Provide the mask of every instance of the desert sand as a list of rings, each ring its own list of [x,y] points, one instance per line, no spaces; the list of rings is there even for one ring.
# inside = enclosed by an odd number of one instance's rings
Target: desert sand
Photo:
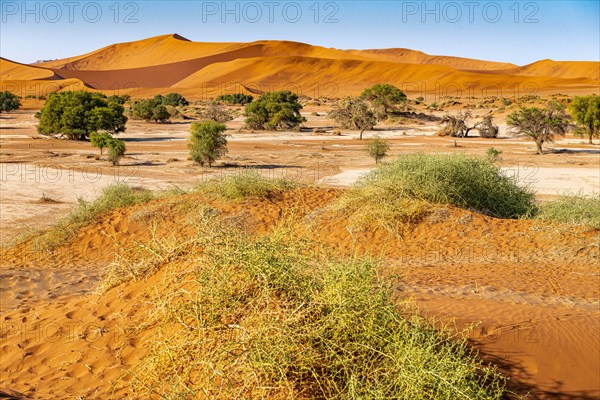
[[[211,43],[193,42],[175,33],[133,42],[116,44],[82,55],[28,66],[3,59],[0,77],[3,90],[11,90],[21,95],[46,95],[51,92],[85,87],[111,93],[145,96],[170,91],[179,92],[192,99],[207,99],[225,93],[233,93],[245,90],[257,93],[273,90],[290,89],[299,94],[314,97],[339,97],[358,94],[366,87],[383,81],[396,85],[409,94],[443,96],[515,96],[546,93],[598,93],[599,79],[598,62],[560,62],[545,60],[521,67],[508,63],[477,60],[446,56],[433,56],[409,49],[341,50],[285,41],[261,41],[249,43]]]
[[[370,255],[381,260],[382,273],[394,281],[394,290],[434,322],[452,328],[509,378],[510,397],[569,399],[599,399],[600,395],[600,231],[586,227],[529,220],[503,220],[448,206],[440,208],[402,237],[375,226],[357,231],[327,208],[363,175],[375,168],[355,130],[332,134],[333,123],[326,115],[331,103],[305,100],[305,129],[299,132],[255,132],[244,129],[240,107],[229,107],[240,116],[228,123],[229,153],[213,168],[203,168],[188,159],[189,119],[161,125],[132,120],[118,137],[127,143],[127,153],[117,168],[88,143],[53,139],[37,134],[35,114],[43,105],[43,99],[25,99],[23,109],[0,116],[0,230],[2,243],[0,269],[0,392],[40,399],[75,398],[95,399],[126,398],[132,377],[126,373],[147,354],[154,327],[146,325],[167,278],[186,272],[186,262],[169,261],[147,279],[121,284],[105,292],[98,290],[107,268],[125,248],[148,245],[156,238],[185,237],[183,226],[197,206],[218,208],[224,218],[243,219],[255,233],[269,232],[293,209],[300,230],[309,231],[316,242],[333,247],[342,255]],[[413,98],[423,94],[429,103],[449,93],[460,101],[440,112],[414,104],[416,115],[365,133],[365,138],[382,137],[392,145],[387,160],[414,152],[484,155],[491,146],[501,152],[497,162],[505,172],[536,191],[540,201],[566,193],[598,194],[600,190],[600,147],[570,134],[545,147],[548,153],[537,156],[532,141],[510,134],[504,121],[508,110],[474,107],[487,95],[507,96],[599,93],[599,63],[543,60],[526,66],[446,56],[435,56],[408,49],[338,50],[285,41],[262,41],[250,43],[197,43],[174,34],[116,44],[79,56],[32,65],[0,59],[0,86],[26,96],[83,88],[140,97],[178,92],[195,101],[230,92],[252,92],[286,88],[313,98],[353,96],[369,85],[385,81],[401,87]],[[39,248],[34,232],[47,229],[71,212],[80,198],[90,200],[114,182],[155,190],[189,188],[216,177],[236,173],[251,167],[267,177],[284,177],[309,185],[270,197],[228,201],[188,194],[112,211],[79,230],[73,239],[54,249]],[[492,111],[501,130],[498,139],[438,137],[439,116],[469,107],[478,118]],[[466,84],[477,83],[473,100]]]
[[[510,389],[537,399],[567,396],[592,399],[600,395],[598,322],[599,316],[598,231],[526,221],[497,220],[451,207],[444,216],[422,224],[402,241],[376,229],[356,234],[346,230],[344,221],[323,219],[314,236],[348,254],[356,250],[384,257],[384,269],[391,275],[402,274],[396,288],[417,304],[422,313],[462,331],[487,360],[495,362],[511,379]],[[341,136],[308,132],[241,132],[242,117],[229,123],[230,152],[215,169],[202,168],[187,160],[188,122],[158,125],[132,120],[121,138],[127,141],[128,152],[120,167],[112,167],[87,143],[44,138],[35,132],[35,102],[23,110],[2,116],[2,189],[0,195],[2,239],[5,243],[32,228],[45,229],[75,206],[78,197],[93,198],[103,186],[118,181],[152,189],[189,188],[214,176],[234,173],[249,166],[271,177],[283,176],[306,183],[318,183],[321,187],[289,195],[275,202],[253,199],[240,203],[214,203],[228,213],[250,213],[258,230],[269,231],[297,195],[309,212],[330,205],[343,189],[353,184],[358,175],[374,168],[373,161],[365,155],[357,132],[343,131]],[[143,219],[159,203],[116,211],[81,231],[73,242],[51,253],[32,250],[27,243],[4,254],[1,267],[2,351],[2,386],[43,399],[59,396],[122,397],[126,394],[124,373],[145,355],[144,338],[152,332],[137,332],[134,328],[146,317],[145,297],[160,280],[160,275],[145,281],[120,286],[103,295],[96,292],[104,269],[127,243],[150,241],[150,231]],[[531,141],[509,135],[503,127],[499,139],[435,137],[437,122],[414,123],[364,134],[366,138],[378,135],[390,140],[392,156],[420,151],[483,154],[492,146],[502,151],[499,162],[508,174],[517,174],[524,185],[531,185],[544,199],[566,192],[598,193],[599,148],[571,135],[549,146],[546,155],[536,157]],[[330,126],[332,121],[313,115],[311,105],[305,111],[308,127]],[[170,233],[179,216],[167,209],[161,229]]]

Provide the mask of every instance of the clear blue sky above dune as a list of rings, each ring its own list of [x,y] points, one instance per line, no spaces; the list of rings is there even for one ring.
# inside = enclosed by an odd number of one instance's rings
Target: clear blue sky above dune
[[[53,59],[82,54],[113,43],[131,41],[169,33],[177,33],[194,41],[251,41],[265,39],[293,40],[322,46],[349,49],[401,47],[419,50],[429,53],[511,62],[521,65],[542,59],[600,61],[600,3],[596,1],[348,1],[168,1],[143,1],[131,2],[99,1],[29,2],[1,0],[0,52],[3,57],[26,63],[41,59]]]

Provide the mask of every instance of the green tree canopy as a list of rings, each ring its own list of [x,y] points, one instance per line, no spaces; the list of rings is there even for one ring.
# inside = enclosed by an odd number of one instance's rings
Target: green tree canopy
[[[14,110],[18,110],[21,104],[18,96],[13,93],[9,91],[2,91],[0,94],[0,112],[8,112]]]
[[[177,93],[170,93],[163,97],[161,95],[162,104],[166,106],[166,105],[170,105],[175,107],[180,106],[185,106],[189,105],[189,102],[181,94]]]
[[[245,105],[251,103],[253,100],[253,96],[244,94],[242,93],[238,93],[234,94],[230,94],[218,96],[216,99],[217,102],[223,102],[229,104],[236,104]]]
[[[377,164],[386,156],[390,148],[389,142],[378,137],[375,138],[370,140],[365,149],[368,155],[374,159]]]
[[[246,123],[250,128],[259,130],[268,129],[272,130],[283,129],[291,129],[296,127],[307,120],[299,114],[302,106],[298,101],[298,96],[290,91],[276,91],[263,94],[256,100],[245,107],[247,117]]]
[[[116,102],[108,101],[105,95],[97,93],[92,93],[85,91],[69,91],[50,94],[44,106],[36,116],[40,119],[38,131],[45,135],[58,135],[73,140],[86,140],[91,133],[101,130],[112,134],[125,131],[125,125],[128,119],[124,114],[124,107]]]
[[[115,139],[111,139],[108,143],[108,160],[114,165],[118,165],[121,159],[126,151],[126,146],[124,140]]]
[[[89,137],[90,141],[90,142],[93,147],[100,148],[100,152],[101,156],[103,153],[103,149],[109,145],[111,140],[113,140],[113,138],[109,133],[105,132],[97,133],[99,132],[92,132]]]
[[[370,102],[377,111],[381,114],[381,118],[386,118],[389,112],[396,108],[398,105],[406,103],[407,97],[400,89],[390,84],[377,84],[372,87],[365,89],[361,95],[361,98]]]
[[[362,139],[364,130],[373,128],[377,122],[374,114],[370,109],[367,103],[360,98],[354,97],[348,97],[340,103],[342,104],[336,104],[333,109],[329,114],[329,117],[334,119],[342,128],[349,129],[355,129],[360,131],[359,139]]]
[[[529,108],[523,107],[507,116],[507,124],[512,127],[517,134],[523,134],[535,141],[538,154],[543,154],[543,144],[546,142],[553,142],[556,135],[564,136],[571,126],[568,117],[565,112],[565,106],[560,103],[555,101],[551,101],[547,105],[545,109],[534,107]]]
[[[148,122],[153,121],[157,123],[165,123],[170,121],[171,115],[163,102],[164,96],[158,95],[150,99],[135,100],[131,105],[130,112],[131,116],[136,119],[142,119]]]
[[[590,144],[593,144],[593,138],[600,138],[600,96],[596,95],[591,95],[589,96],[583,96],[575,97],[571,103],[570,110],[573,118],[577,124],[575,132],[576,135],[587,137]]]
[[[191,141],[189,145],[191,159],[203,166],[206,162],[210,168],[215,161],[227,153],[227,137],[223,133],[226,129],[225,124],[210,120],[194,123],[191,126]]]

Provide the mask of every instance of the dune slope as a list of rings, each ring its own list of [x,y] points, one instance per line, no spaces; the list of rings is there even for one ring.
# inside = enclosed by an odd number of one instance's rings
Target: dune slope
[[[435,93],[440,96],[484,96],[497,95],[509,97],[524,94],[562,93],[575,94],[597,92],[600,85],[600,62],[543,60],[522,67],[507,63],[446,56],[437,56],[403,48],[356,50],[342,50],[311,45],[297,42],[265,40],[247,43],[215,43],[193,42],[176,34],[169,34],[131,42],[114,44],[86,54],[29,66],[2,59],[0,77],[4,87],[27,87],[28,83],[39,79],[66,80],[77,80],[81,87],[88,87],[108,93],[128,93],[133,96],[146,96],[179,90],[192,99],[216,96],[225,92],[238,91],[243,87],[254,89],[254,93],[287,88],[312,97],[324,96],[335,97],[359,94],[365,87],[377,83],[390,83],[400,87],[409,93]],[[68,85],[59,85],[54,91],[63,90]]]

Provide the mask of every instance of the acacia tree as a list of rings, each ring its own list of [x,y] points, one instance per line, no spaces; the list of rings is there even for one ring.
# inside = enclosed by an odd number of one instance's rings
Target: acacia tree
[[[90,135],[90,142],[93,147],[100,148],[100,155],[104,154],[102,153],[104,148],[109,146],[110,142],[113,138],[109,133],[105,132],[97,133],[99,132],[92,132]]]
[[[227,153],[227,137],[223,133],[226,129],[225,124],[216,122],[211,120],[194,123],[191,126],[191,141],[189,145],[191,159],[203,166],[205,162],[211,167],[216,160]]]
[[[475,124],[474,128],[478,130],[481,137],[484,138],[497,138],[499,131],[499,127],[493,124],[493,115],[489,114],[483,117],[482,121]]]
[[[390,84],[377,84],[372,87],[365,89],[361,95],[361,98],[371,103],[375,109],[379,112],[382,119],[386,118],[389,112],[397,107],[398,105],[405,104],[407,100],[407,96],[398,88]]]
[[[218,102],[223,102],[229,104],[234,104],[245,105],[251,103],[253,100],[253,96],[240,93],[234,94],[228,94],[219,96],[214,100]]]
[[[0,94],[0,112],[9,112],[13,110],[18,110],[21,104],[18,96],[13,93],[9,91],[2,91]]]
[[[556,135],[564,136],[571,126],[568,117],[565,112],[565,106],[555,101],[551,101],[547,105],[545,109],[534,107],[528,108],[522,106],[520,110],[512,112],[507,118],[507,124],[512,127],[514,132],[518,134],[523,134],[535,141],[538,154],[543,154],[543,145],[547,142],[553,142]]]
[[[577,124],[575,134],[579,136],[587,137],[589,144],[593,144],[593,138],[600,138],[600,96],[594,95],[589,96],[582,96],[574,98],[571,104],[570,110],[573,118]]]
[[[370,140],[366,147],[366,152],[374,159],[377,165],[386,155],[390,148],[389,142],[378,137],[375,138]]]
[[[153,121],[156,123],[166,123],[170,121],[171,115],[163,102],[165,97],[158,95],[150,99],[137,100],[132,103],[130,111],[132,117],[136,119],[142,119],[148,122]]]
[[[119,103],[107,100],[106,96],[102,94],[83,91],[54,93],[49,96],[40,112],[35,115],[39,120],[38,131],[45,135],[58,135],[73,140],[86,140],[91,133],[102,130],[112,134],[125,131],[125,125],[128,119],[124,114],[124,107]]]
[[[170,93],[163,97],[161,95],[162,104],[166,106],[166,105],[170,105],[175,107],[180,106],[185,106],[189,105],[189,103],[187,99],[180,94],[178,93]]]
[[[360,98],[352,97],[348,97],[340,104],[336,104],[328,116],[336,121],[343,129],[353,129],[360,130],[359,139],[362,140],[364,130],[371,129],[376,125],[376,118],[366,102]]]
[[[280,128],[287,129],[298,127],[301,123],[307,120],[301,116],[300,111],[303,107],[298,100],[298,96],[290,91],[275,91],[262,94],[259,98],[246,106],[245,111],[247,116],[246,123],[251,129],[256,129],[261,130],[266,129],[275,130]]]
[[[108,143],[108,159],[114,166],[118,165],[121,159],[126,151],[126,146],[124,140],[114,139],[110,139]]]
[[[232,120],[233,118],[232,114],[224,107],[217,103],[212,103],[207,109],[203,110],[200,114],[201,118],[207,120],[212,120],[216,122],[225,123]]]
[[[469,127],[467,123],[471,116],[470,111],[464,112],[460,111],[455,115],[445,115],[442,119],[441,123],[445,126],[437,132],[437,135],[442,136],[463,137],[467,137],[470,130],[474,128],[473,126]]]

